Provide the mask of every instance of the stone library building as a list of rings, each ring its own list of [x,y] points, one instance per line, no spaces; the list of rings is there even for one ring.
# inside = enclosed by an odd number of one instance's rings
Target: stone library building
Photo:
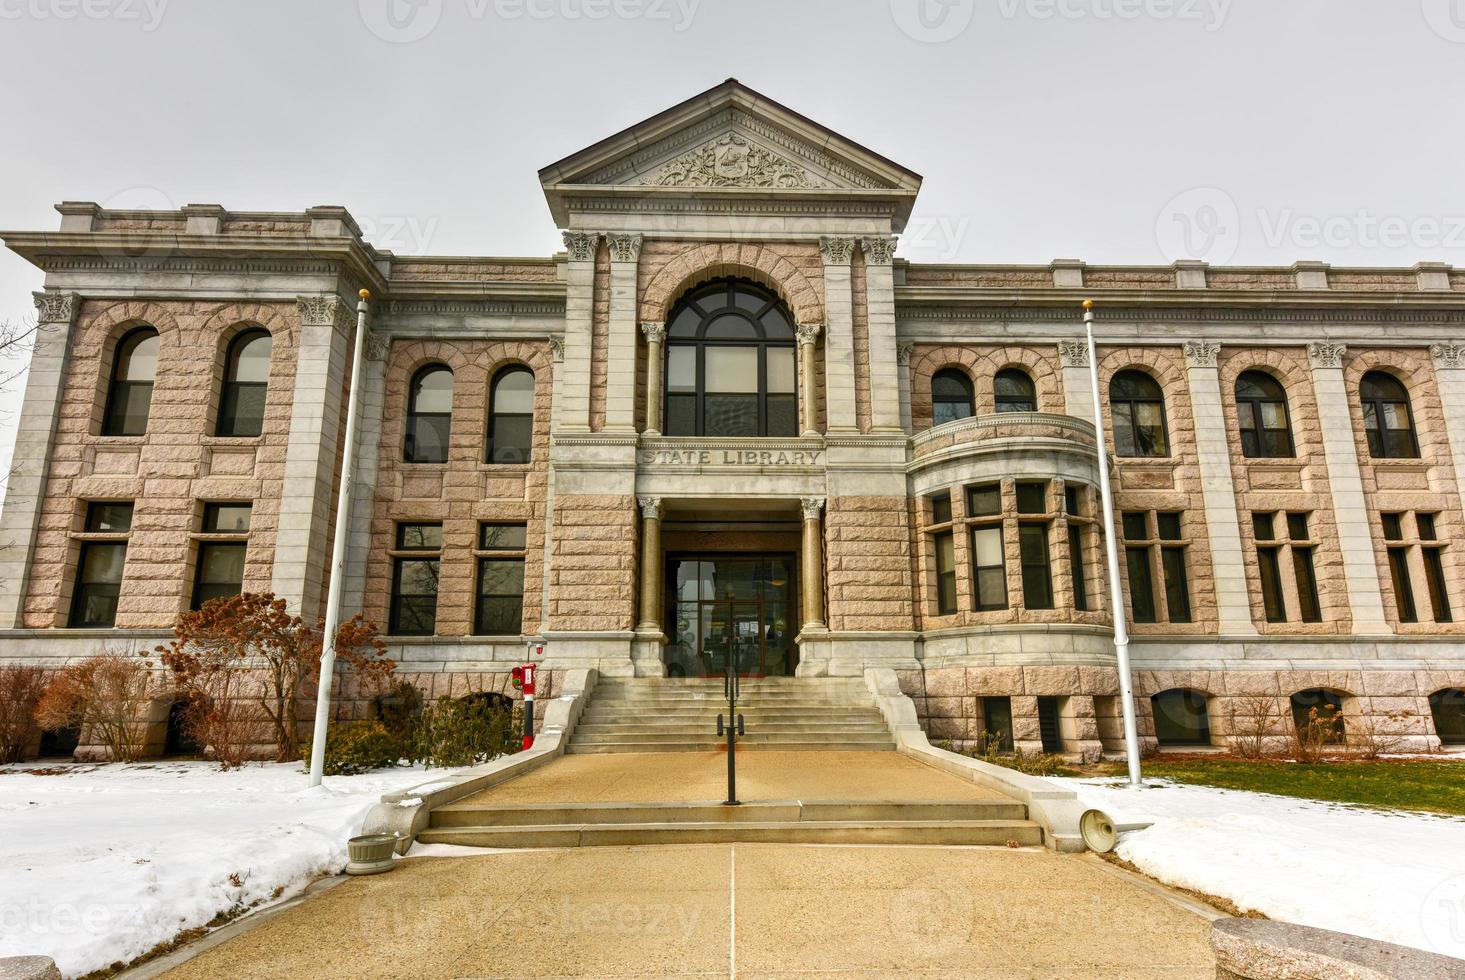
[[[550,691],[566,669],[595,668],[601,677],[712,677],[860,678],[871,668],[893,669],[931,738],[964,748],[993,733],[1023,747],[1092,756],[1123,749],[1088,352],[1080,303],[1092,298],[1140,736],[1147,747],[1227,745],[1240,705],[1269,700],[1282,718],[1334,708],[1346,732],[1373,732],[1417,751],[1465,741],[1465,470],[1465,271],[1429,261],[1407,268],[1225,267],[1187,260],[1164,266],[916,264],[896,255],[923,179],[900,164],[732,80],[547,166],[538,175],[564,251],[537,257],[397,256],[373,246],[344,207],[248,213],[200,203],[172,211],[123,211],[64,201],[57,228],[0,233],[6,247],[45,273],[36,341],[0,525],[0,660],[54,666],[107,649],[153,650],[185,612],[221,594],[271,591],[311,623],[324,615],[335,535],[347,541],[342,610],[377,623],[401,674],[435,698],[505,688],[507,673],[537,643]],[[336,527],[349,391],[359,384],[351,510]],[[361,377],[353,379],[359,291],[369,290]]]

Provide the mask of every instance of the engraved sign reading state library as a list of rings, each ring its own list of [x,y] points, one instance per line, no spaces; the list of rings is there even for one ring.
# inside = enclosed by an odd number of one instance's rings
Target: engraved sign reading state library
[[[811,467],[821,465],[823,450],[732,449],[728,448],[653,448],[640,451],[640,462],[644,465],[753,467]]]

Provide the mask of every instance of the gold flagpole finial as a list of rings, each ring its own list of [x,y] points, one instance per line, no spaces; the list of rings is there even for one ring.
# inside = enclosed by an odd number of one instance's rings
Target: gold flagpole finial
[[[1085,299],[1082,303],[1082,308],[1086,311],[1092,311],[1095,305],[1093,299]]]
[[[371,300],[371,292],[367,289],[363,288],[360,289],[358,294],[361,300]]]

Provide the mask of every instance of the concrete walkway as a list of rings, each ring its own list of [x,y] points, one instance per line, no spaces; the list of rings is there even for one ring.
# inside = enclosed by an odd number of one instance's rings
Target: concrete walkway
[[[350,880],[212,949],[168,974],[170,978],[588,976],[979,976],[987,978],[1213,978],[1206,920],[1086,859],[1039,850],[738,844],[497,852],[473,857],[408,859],[387,875]]]

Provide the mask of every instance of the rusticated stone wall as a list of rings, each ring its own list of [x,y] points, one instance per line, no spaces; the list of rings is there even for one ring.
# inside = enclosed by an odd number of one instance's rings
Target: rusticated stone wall
[[[829,498],[825,523],[827,616],[831,630],[913,630],[909,505],[905,497],[865,497],[843,496]]]
[[[609,495],[559,495],[554,500],[554,527],[550,572],[549,627],[552,631],[625,631],[634,627],[637,559],[639,540],[636,500],[631,496]]]
[[[933,423],[932,379],[937,372],[949,368],[961,369],[972,381],[975,391],[976,415],[987,415],[995,412],[994,376],[1001,370],[1011,367],[1023,369],[1032,379],[1036,390],[1038,411],[1061,414],[1065,411],[1063,380],[1055,346],[983,345],[916,345],[910,359],[912,428],[916,433],[930,429]]]

